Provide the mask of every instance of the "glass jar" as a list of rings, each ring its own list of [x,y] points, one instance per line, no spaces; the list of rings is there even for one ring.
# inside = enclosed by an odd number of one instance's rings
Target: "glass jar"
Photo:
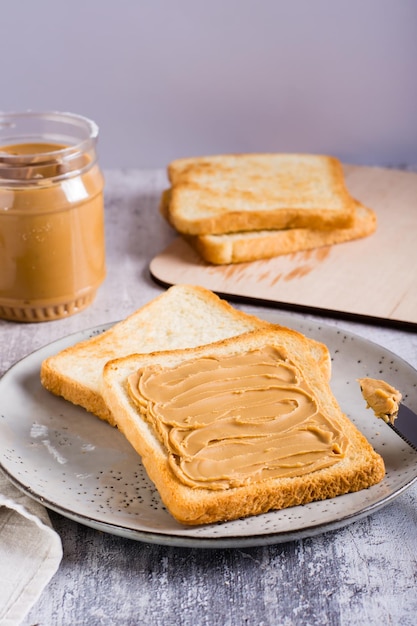
[[[105,243],[104,226],[103,177],[97,162],[96,148],[98,129],[94,122],[79,115],[55,112],[0,113],[0,317],[15,321],[38,322],[62,318],[80,311],[90,304],[105,276]]]

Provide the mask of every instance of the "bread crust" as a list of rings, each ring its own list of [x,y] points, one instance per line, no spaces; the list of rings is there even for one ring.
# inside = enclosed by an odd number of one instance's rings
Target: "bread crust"
[[[385,469],[383,460],[349,419],[343,414],[332,393],[328,381],[309,352],[306,338],[295,331],[278,327],[254,331],[207,346],[190,349],[162,352],[145,355],[134,355],[107,363],[103,372],[102,393],[115,418],[117,425],[141,457],[150,478],[156,486],[164,503],[172,515],[181,523],[193,525],[224,521],[324,499],[367,488],[383,479]],[[203,488],[192,488],[180,482],[169,466],[167,452],[150,425],[127,394],[126,383],[128,375],[147,365],[161,364],[166,367],[173,366],[184,360],[212,354],[219,356],[241,353],[265,345],[283,346],[290,353],[292,361],[299,367],[318,400],[321,408],[342,426],[343,431],[349,442],[345,457],[332,466],[300,477],[267,479],[244,486],[217,491]]]

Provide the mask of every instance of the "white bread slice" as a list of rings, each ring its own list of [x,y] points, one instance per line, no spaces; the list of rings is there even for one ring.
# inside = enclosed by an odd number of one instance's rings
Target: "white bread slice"
[[[161,350],[191,347],[209,343],[269,325],[268,323],[252,315],[239,311],[210,291],[198,286],[186,285],[176,285],[103,333],[81,342],[46,359],[41,365],[41,383],[49,391],[81,407],[114,425],[113,417],[102,397],[100,388],[103,366],[109,360],[139,352],[144,353]],[[326,375],[330,375],[330,356],[325,344],[311,340],[310,348]]]
[[[193,525],[229,520],[328,498],[366,488],[382,480],[385,471],[384,462],[354,425],[341,411],[326,379],[310,354],[305,337],[299,333],[285,328],[270,328],[251,332],[213,344],[190,349],[162,352],[145,355],[133,355],[107,363],[103,370],[102,393],[113,414],[117,425],[141,457],[146,471],[158,490],[162,500],[172,515],[181,523]],[[161,440],[141,409],[131,399],[127,391],[127,379],[130,374],[151,365],[173,367],[187,360],[209,355],[217,355],[220,359],[235,354],[242,354],[264,346],[275,346],[286,351],[317,399],[321,412],[340,426],[347,441],[346,455],[332,465],[301,476],[270,478],[220,490],[187,486],[171,469],[168,452]]]
[[[374,211],[357,202],[354,222],[352,226],[344,228],[326,229],[316,229],[296,228],[276,230],[265,230],[209,235],[183,236],[206,262],[214,264],[230,264],[254,261],[341,243],[350,241],[371,235],[376,230],[377,220]]]
[[[329,156],[305,154],[232,154],[174,160],[168,166],[168,175],[171,185],[169,200],[170,221],[178,232],[191,235],[216,234],[267,229],[298,228],[313,228],[317,229],[347,227],[353,224],[355,202],[346,188],[342,166],[338,159]]]

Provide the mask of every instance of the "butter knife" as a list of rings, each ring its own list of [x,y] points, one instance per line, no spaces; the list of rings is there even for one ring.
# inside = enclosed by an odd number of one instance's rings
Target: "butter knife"
[[[407,443],[415,450],[417,451],[417,415],[404,404],[400,404],[398,414],[394,422],[394,424],[388,423],[388,426],[393,430]]]

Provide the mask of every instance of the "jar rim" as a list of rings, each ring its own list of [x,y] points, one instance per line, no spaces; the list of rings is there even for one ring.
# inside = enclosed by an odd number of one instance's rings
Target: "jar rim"
[[[85,172],[96,163],[96,145],[99,129],[94,121],[82,115],[67,112],[51,111],[35,111],[29,110],[22,112],[0,112],[0,178],[5,184],[14,186],[31,185],[33,180],[42,180],[56,181]],[[38,149],[30,149],[31,144],[38,145]],[[19,150],[17,146],[25,146],[25,151]]]
[[[99,128],[96,122],[85,116],[79,114],[68,112],[62,112],[54,110],[44,111],[36,111],[29,110],[21,112],[0,112],[0,146],[9,143],[13,144],[24,139],[27,143],[31,135],[11,136],[2,137],[2,129],[12,129],[16,127],[17,122],[26,119],[41,120],[58,123],[65,123],[72,124],[75,128],[86,131],[86,136],[82,139],[63,148],[59,148],[42,153],[43,156],[54,155],[58,154],[63,157],[73,154],[75,152],[83,152],[87,150],[89,145],[96,142],[99,132]],[[17,155],[7,154],[7,159],[10,163],[21,160],[22,155]],[[39,138],[32,143],[40,143]],[[35,156],[35,154],[27,154],[28,157]]]

